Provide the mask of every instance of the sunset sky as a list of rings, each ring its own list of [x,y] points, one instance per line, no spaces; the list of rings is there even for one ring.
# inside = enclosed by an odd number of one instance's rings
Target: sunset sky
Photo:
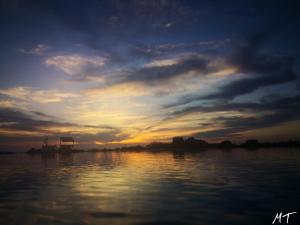
[[[228,139],[237,142],[250,138],[257,138],[263,141],[300,139],[300,64],[299,60],[300,20],[299,7],[289,1],[220,1],[132,0],[128,1],[118,0],[42,0],[0,0],[0,150],[26,149],[40,145],[46,135],[54,142],[60,136],[73,136],[81,147],[111,147],[132,144],[144,144],[154,141],[169,141],[172,136],[192,136],[210,141]]]

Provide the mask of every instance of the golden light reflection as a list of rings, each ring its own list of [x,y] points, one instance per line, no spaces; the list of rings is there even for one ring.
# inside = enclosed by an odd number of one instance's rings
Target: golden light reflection
[[[139,215],[140,212],[154,210],[149,206],[152,202],[159,201],[159,196],[164,195],[171,190],[167,188],[174,188],[165,185],[166,179],[170,183],[174,183],[175,187],[177,182],[188,182],[192,183],[197,180],[199,182],[209,176],[209,173],[218,169],[213,163],[207,164],[198,157],[191,155],[183,155],[177,156],[169,152],[156,154],[144,152],[104,152],[90,155],[93,159],[89,158],[90,163],[88,167],[77,168],[77,175],[70,180],[70,191],[76,193],[89,204],[93,211],[104,212],[120,212],[130,215]],[[125,221],[135,218],[129,217],[124,218]],[[87,219],[93,219],[88,216]]]
[[[169,178],[176,180],[198,179],[206,176],[204,166],[201,162],[197,162],[197,168],[193,167],[194,158],[188,155],[178,161],[172,153],[164,153],[156,154],[144,152],[135,153],[135,152],[120,153],[116,152],[109,152],[107,153],[98,153],[94,155],[96,162],[93,166],[88,169],[83,168],[78,172],[78,176],[71,180],[71,187],[75,190],[82,196],[86,198],[90,197],[94,199],[95,205],[95,210],[108,211],[121,211],[130,212],[131,208],[139,208],[133,205],[128,205],[128,201],[139,198],[139,195],[144,195],[145,192],[150,192],[164,191],[162,183],[171,174],[175,175]],[[130,208],[123,208],[125,203]],[[203,172],[199,172],[201,167],[203,167]],[[113,198],[118,201],[112,201]],[[139,201],[135,201],[137,205]]]

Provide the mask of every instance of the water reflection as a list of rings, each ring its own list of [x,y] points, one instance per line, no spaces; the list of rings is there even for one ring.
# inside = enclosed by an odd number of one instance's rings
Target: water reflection
[[[298,204],[296,200],[300,197],[298,189],[300,170],[300,156],[299,151],[293,149],[248,151],[241,149],[235,149],[230,151],[218,150],[203,151],[198,153],[166,152],[155,153],[143,152],[126,152],[81,153],[68,155],[60,155],[54,154],[48,157],[40,155],[30,156],[25,154],[7,155],[0,157],[0,224],[209,224],[271,224],[274,212],[279,209],[297,211]]]
[[[174,160],[184,160],[185,154],[185,152],[173,152],[173,156]]]

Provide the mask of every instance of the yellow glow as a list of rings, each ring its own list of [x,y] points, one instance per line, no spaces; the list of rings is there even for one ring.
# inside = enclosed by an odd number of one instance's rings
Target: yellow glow
[[[164,59],[160,60],[155,60],[151,62],[146,64],[145,67],[154,67],[169,66],[174,65],[178,63],[178,59]]]
[[[97,88],[86,89],[85,93],[86,95],[91,98],[104,97],[108,97],[109,95],[109,98],[114,97],[119,97],[136,96],[140,96],[150,94],[149,89],[146,89],[143,85],[135,83],[127,83],[123,84],[120,84],[102,88],[101,89]]]
[[[228,76],[236,73],[237,71],[237,69],[235,68],[229,67],[211,74],[211,75],[218,76],[222,76],[220,77],[224,76]]]
[[[102,128],[87,127],[77,126],[69,126],[65,127],[61,126],[57,127],[54,126],[50,127],[40,127],[40,129],[48,132],[55,133],[65,133],[82,134],[80,133],[89,134],[94,134],[106,132],[110,131],[110,129]]]
[[[44,136],[48,133],[45,133],[37,131],[25,131],[12,129],[2,128],[0,126],[0,135],[11,136]]]

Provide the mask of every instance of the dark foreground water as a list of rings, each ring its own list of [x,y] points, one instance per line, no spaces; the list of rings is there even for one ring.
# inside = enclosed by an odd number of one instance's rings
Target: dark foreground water
[[[77,224],[101,224],[105,225],[116,224],[148,224],[174,225],[182,224],[224,225],[246,224],[271,224],[277,212],[289,213],[297,210],[298,214],[290,215],[289,224],[299,224],[300,218],[299,206],[300,196],[300,149],[268,149],[252,150],[236,149],[231,151],[221,150],[209,150],[196,153],[183,153],[162,152],[158,153],[134,152],[79,153],[70,155],[57,155],[45,157],[40,155],[32,156],[26,154],[0,155],[0,225],[14,224],[18,225]],[[286,224],[286,217],[284,217],[281,224]]]

